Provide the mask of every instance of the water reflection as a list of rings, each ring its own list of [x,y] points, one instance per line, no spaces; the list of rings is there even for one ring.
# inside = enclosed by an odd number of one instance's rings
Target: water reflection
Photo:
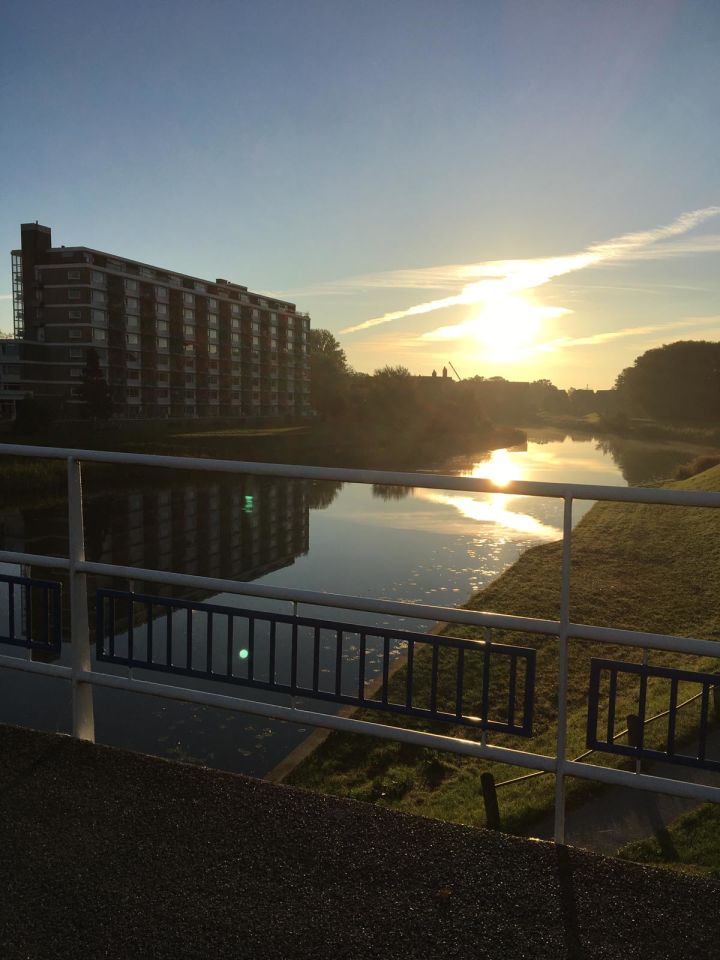
[[[516,497],[500,494],[480,494],[473,496],[458,494],[447,494],[430,490],[417,490],[415,494],[418,498],[427,502],[451,507],[463,517],[475,523],[490,524],[496,526],[501,532],[528,535],[543,540],[557,539],[562,535],[559,527],[544,522],[527,513],[519,512],[509,508],[511,502],[529,500],[525,497]]]

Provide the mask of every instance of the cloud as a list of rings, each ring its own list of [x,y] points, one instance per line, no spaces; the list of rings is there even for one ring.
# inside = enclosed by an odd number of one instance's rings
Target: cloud
[[[459,292],[378,316],[342,330],[343,334],[354,333],[403,318],[421,315],[450,307],[496,301],[513,294],[537,288],[560,276],[603,264],[645,258],[648,254],[662,257],[691,252],[708,252],[720,247],[720,238],[712,236],[707,243],[696,240],[691,246],[663,243],[686,233],[708,220],[720,214],[720,206],[711,206],[683,214],[670,223],[650,230],[625,234],[606,241],[596,243],[579,252],[562,256],[519,260],[494,261],[374,274],[322,286],[325,291],[345,292],[377,288],[408,288],[457,289],[457,285],[468,280]]]
[[[12,294],[0,294],[0,300],[4,300],[3,301],[12,299]]]
[[[570,347],[600,345],[621,338],[645,335],[658,332],[668,333],[675,330],[710,325],[720,325],[720,314],[704,317],[689,317],[671,324],[651,325],[624,328],[583,337],[574,337],[565,336],[541,343],[536,344],[531,348],[533,353],[552,352]]]

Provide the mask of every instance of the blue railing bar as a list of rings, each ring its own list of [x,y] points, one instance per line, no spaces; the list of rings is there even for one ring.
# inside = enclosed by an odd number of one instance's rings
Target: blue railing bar
[[[657,488],[625,487],[532,481],[512,481],[502,487],[486,478],[323,467],[171,456],[9,444],[0,444],[0,455],[22,456],[88,462],[159,467],[199,471],[374,484],[409,486],[432,489],[576,499],[691,506],[720,507],[720,493]]]
[[[555,770],[555,759],[546,755],[530,753],[453,737],[413,730],[331,714],[317,713],[301,709],[165,684],[84,670],[77,675],[77,680],[97,686],[107,687],[176,700],[207,705],[291,722],[297,724],[364,734],[379,738],[409,743],[510,764],[526,768],[551,772]]]

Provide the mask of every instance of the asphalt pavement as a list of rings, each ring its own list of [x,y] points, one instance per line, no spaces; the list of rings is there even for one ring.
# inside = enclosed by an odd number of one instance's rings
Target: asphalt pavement
[[[517,958],[716,958],[720,953],[720,884],[596,856],[576,849],[396,813],[376,806],[320,796],[283,786],[76,741],[67,737],[0,725],[0,957],[4,960],[134,958],[333,958],[478,958],[510,960]]]

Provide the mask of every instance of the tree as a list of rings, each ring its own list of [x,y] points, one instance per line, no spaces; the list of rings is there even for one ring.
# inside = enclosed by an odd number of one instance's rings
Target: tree
[[[314,409],[323,416],[336,416],[343,412],[346,406],[349,374],[350,373],[345,352],[332,333],[324,329],[311,329],[309,335],[309,352],[311,399]]]
[[[98,355],[96,349],[90,348],[87,353],[86,364],[82,374],[82,381],[79,391],[79,396],[84,403],[87,415],[93,419],[109,420],[113,411],[113,406],[108,385],[102,374]]]
[[[309,348],[310,358],[321,357],[340,373],[348,372],[347,358],[344,350],[333,334],[325,329],[310,329],[309,334]]]
[[[622,370],[615,384],[623,409],[660,419],[697,420],[716,420],[720,415],[720,343],[704,341],[677,341],[645,352],[635,360],[633,366]]]
[[[14,334],[9,332],[3,331],[0,330],[0,340],[10,340],[14,339]]]

